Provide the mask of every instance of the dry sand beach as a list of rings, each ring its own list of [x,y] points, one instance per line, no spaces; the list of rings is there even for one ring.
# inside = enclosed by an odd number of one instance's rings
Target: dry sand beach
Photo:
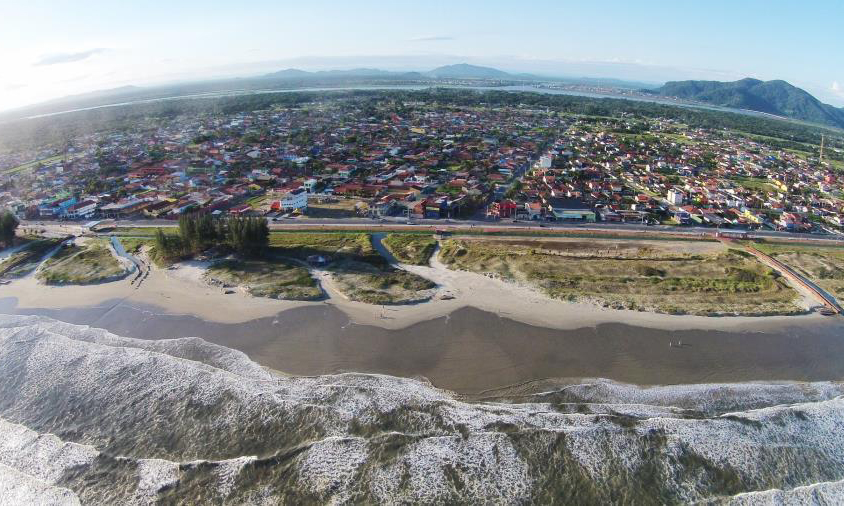
[[[209,286],[202,280],[203,270],[208,265],[198,262],[182,262],[171,270],[154,268],[138,288],[128,280],[89,286],[44,286],[31,275],[0,287],[0,298],[15,297],[19,309],[36,308],[96,307],[108,301],[158,307],[162,313],[174,315],[191,315],[210,321],[222,323],[240,323],[259,318],[272,316],[288,309],[319,304],[329,304],[346,313],[354,323],[392,329],[397,329],[447,315],[461,308],[472,307],[527,324],[556,329],[573,329],[605,323],[621,322],[633,325],[669,330],[692,329],[710,329],[731,330],[773,328],[784,324],[811,323],[824,319],[815,313],[795,316],[744,317],[712,317],[660,314],[643,311],[607,309],[596,304],[563,301],[551,298],[531,287],[470,272],[452,270],[443,265],[434,255],[429,266],[399,265],[404,269],[432,280],[438,284],[437,292],[429,301],[413,304],[384,307],[351,301],[336,289],[329,272],[317,270],[313,272],[328,297],[322,302],[292,301],[253,297],[241,292],[226,294],[218,287]],[[802,292],[801,305],[807,309],[813,306],[813,301]]]

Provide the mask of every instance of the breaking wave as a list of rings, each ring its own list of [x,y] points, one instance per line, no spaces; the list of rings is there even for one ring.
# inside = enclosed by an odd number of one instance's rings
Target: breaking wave
[[[77,503],[225,502],[230,503],[372,502],[399,503],[483,502],[660,503],[707,502],[749,504],[821,499],[831,503],[844,501],[844,386],[838,382],[677,386],[644,388],[602,380],[586,381],[515,399],[470,402],[421,380],[366,374],[342,374],[313,377],[288,377],[263,369],[242,353],[195,338],[149,341],[125,338],[100,330],[33,316],[0,316],[0,495],[16,502]]]

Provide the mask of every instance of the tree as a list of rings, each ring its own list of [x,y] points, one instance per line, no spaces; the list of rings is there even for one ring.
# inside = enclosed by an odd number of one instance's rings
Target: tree
[[[0,216],[0,237],[6,247],[12,246],[15,236],[16,230],[19,225],[19,222],[15,216],[10,211],[6,210]]]
[[[156,241],[156,253],[159,257],[167,259],[173,259],[181,256],[185,254],[183,240],[179,235],[165,234],[161,228],[158,228],[156,232],[155,243]]]
[[[523,187],[523,182],[517,180],[512,183],[510,187],[505,194],[505,197],[512,199],[516,197]]]
[[[227,242],[230,247],[240,254],[248,256],[258,256],[265,250],[269,243],[269,227],[266,219],[250,217],[242,218],[236,217],[228,219],[227,230]]]
[[[215,225],[213,218],[207,214],[185,214],[180,217],[179,224],[179,237],[184,250],[184,254],[188,255],[195,254],[202,251],[215,244],[219,241],[224,240],[226,236],[222,227],[219,223]]]

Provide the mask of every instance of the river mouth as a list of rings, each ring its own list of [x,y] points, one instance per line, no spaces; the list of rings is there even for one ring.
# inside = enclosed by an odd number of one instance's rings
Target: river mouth
[[[771,326],[755,331],[663,330],[618,323],[606,323],[569,330],[553,329],[530,325],[470,307],[397,330],[353,323],[345,313],[330,305],[307,306],[282,311],[275,316],[234,324],[211,322],[189,315],[170,315],[155,307],[132,305],[115,301],[88,308],[43,309],[15,309],[13,300],[0,300],[0,313],[44,315],[64,322],[102,328],[116,334],[143,339],[157,339],[193,336],[246,353],[254,361],[266,367],[292,375],[311,376],[347,372],[372,373],[414,378],[424,377],[436,387],[468,395],[485,395],[517,389],[521,393],[546,386],[554,378],[607,378],[619,382],[643,385],[750,382],[757,381],[838,381],[844,379],[844,324],[837,318],[810,324]]]

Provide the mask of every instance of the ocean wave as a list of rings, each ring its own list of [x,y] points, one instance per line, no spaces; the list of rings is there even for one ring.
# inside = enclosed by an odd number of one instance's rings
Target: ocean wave
[[[552,389],[519,401],[467,402],[422,380],[353,373],[310,377],[284,377],[265,370],[242,353],[195,338],[149,341],[125,338],[100,330],[33,316],[0,316],[0,489],[19,494],[50,494],[69,502],[78,497],[83,503],[216,502],[246,503],[277,502],[482,502],[671,503],[715,500],[775,489],[783,491],[844,478],[843,386],[836,382],[638,387],[599,379]],[[825,494],[840,494],[840,488],[826,488]]]

